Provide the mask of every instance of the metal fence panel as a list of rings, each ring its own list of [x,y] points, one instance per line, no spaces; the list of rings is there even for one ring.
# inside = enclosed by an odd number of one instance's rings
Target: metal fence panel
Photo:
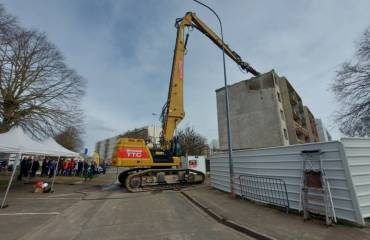
[[[287,191],[285,182],[281,179],[261,176],[249,175],[239,175],[239,181],[240,189],[242,198],[255,201],[274,205],[276,206],[285,208],[287,213],[289,209],[289,204]]]

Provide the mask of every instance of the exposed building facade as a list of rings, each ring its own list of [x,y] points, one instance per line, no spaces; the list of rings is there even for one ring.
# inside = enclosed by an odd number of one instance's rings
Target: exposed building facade
[[[332,138],[330,134],[327,129],[323,123],[321,119],[315,119],[315,120],[317,127],[319,138],[321,143],[322,142],[332,141]]]
[[[287,145],[318,141],[318,137],[314,117],[308,108],[304,106],[300,97],[285,77],[279,77],[273,70],[260,76],[256,77],[236,83],[228,87],[229,94],[230,116],[230,120],[232,132],[233,149],[256,148]],[[220,149],[227,149],[226,109],[225,104],[224,87],[216,90],[219,139]]]
[[[307,129],[309,134],[310,142],[320,142],[320,140],[318,131],[316,122],[314,116],[307,106],[304,107],[304,112],[305,116]]]

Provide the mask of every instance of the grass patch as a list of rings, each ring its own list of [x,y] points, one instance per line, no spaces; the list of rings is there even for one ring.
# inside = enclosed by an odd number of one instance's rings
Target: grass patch
[[[0,176],[10,176],[12,172],[5,171],[1,171],[0,174]]]

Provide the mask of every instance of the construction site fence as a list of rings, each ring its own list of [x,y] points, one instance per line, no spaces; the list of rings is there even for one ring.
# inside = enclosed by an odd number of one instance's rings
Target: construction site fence
[[[301,211],[302,183],[304,151],[320,151],[320,157],[322,161],[322,169],[325,171],[327,180],[330,184],[333,204],[337,218],[352,222],[358,225],[364,226],[366,224],[365,219],[370,217],[370,160],[370,139],[364,138],[344,138],[339,141],[312,143],[268,148],[240,150],[232,152],[233,170],[233,187],[235,195],[243,196],[243,184],[240,184],[239,177],[243,175],[261,176],[280,179],[285,183],[289,208],[297,211]],[[220,152],[210,155],[210,170],[211,186],[215,188],[226,192],[230,192],[229,158],[227,152]],[[309,206],[311,209],[324,207],[319,203]],[[258,196],[254,192],[254,198],[265,200],[265,196]],[[317,161],[313,161],[315,165]]]
[[[279,207],[284,208],[288,214],[289,208],[289,203],[287,191],[285,181],[281,179],[262,176],[248,175],[239,175],[239,180],[241,195],[242,198],[245,199],[272,205]]]

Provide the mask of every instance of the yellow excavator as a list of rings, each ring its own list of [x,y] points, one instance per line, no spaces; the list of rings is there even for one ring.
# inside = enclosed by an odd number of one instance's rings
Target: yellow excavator
[[[226,44],[203,22],[198,18],[194,12],[187,12],[184,17],[176,20],[177,35],[173,59],[171,75],[167,100],[162,110],[161,118],[162,124],[162,130],[160,143],[160,147],[149,147],[144,139],[124,138],[118,139],[112,161],[112,165],[118,167],[127,167],[128,169],[119,174],[118,181],[126,187],[128,191],[133,192],[144,191],[156,189],[171,188],[191,184],[203,183],[205,179],[205,175],[201,172],[191,169],[184,169],[180,168],[181,151],[177,139],[174,135],[176,128],[185,115],[184,108],[183,86],[184,76],[184,57],[188,40],[189,34],[185,34],[185,29],[189,28],[193,28],[197,29],[204,34],[215,44],[221,49],[224,49],[226,55],[239,65],[242,70],[249,72],[256,76],[260,74],[246,62]]]

